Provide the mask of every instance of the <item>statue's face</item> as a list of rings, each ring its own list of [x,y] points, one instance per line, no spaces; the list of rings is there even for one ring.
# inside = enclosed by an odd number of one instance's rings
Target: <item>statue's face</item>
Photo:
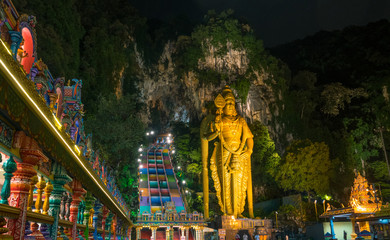
[[[224,114],[230,116],[234,116],[236,114],[235,105],[235,101],[232,99],[227,99],[226,102],[226,104],[223,110]]]

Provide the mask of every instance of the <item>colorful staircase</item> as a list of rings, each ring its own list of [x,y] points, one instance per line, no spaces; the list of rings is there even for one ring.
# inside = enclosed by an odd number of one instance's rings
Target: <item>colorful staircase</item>
[[[155,145],[157,146],[152,146],[147,150],[146,154],[141,161],[140,168],[140,189],[141,193],[140,202],[140,213],[142,214],[146,212],[152,214],[158,211],[163,212],[164,204],[166,202],[174,202],[176,210],[178,214],[183,211],[186,212],[186,211],[180,192],[175,174],[173,170],[169,149],[169,145]]]

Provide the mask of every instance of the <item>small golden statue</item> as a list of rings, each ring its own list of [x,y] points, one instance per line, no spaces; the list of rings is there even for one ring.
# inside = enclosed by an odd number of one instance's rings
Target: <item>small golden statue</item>
[[[252,179],[250,158],[253,150],[253,136],[244,118],[238,115],[235,108],[235,98],[229,86],[225,86],[221,94],[218,95],[214,102],[218,109],[216,115],[209,115],[202,121],[200,135],[201,133],[202,149],[203,175],[204,209],[204,214],[205,218],[209,218],[209,202],[208,163],[209,159],[208,152],[208,142],[213,140],[218,137],[220,142],[216,142],[213,152],[210,158],[210,170],[219,204],[223,213],[229,215],[236,217],[241,217],[244,210],[246,197],[248,198],[249,217],[254,218],[253,211]]]

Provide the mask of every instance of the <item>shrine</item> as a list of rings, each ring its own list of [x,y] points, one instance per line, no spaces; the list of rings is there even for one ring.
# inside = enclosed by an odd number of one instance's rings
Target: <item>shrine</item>
[[[351,190],[350,198],[348,207],[334,209],[328,204],[325,212],[319,217],[329,219],[331,233],[327,233],[331,239],[337,238],[334,226],[334,222],[338,219],[350,219],[352,226],[352,233],[350,234],[351,240],[359,237],[367,239],[371,239],[371,233],[379,233],[379,232],[385,236],[389,236],[389,227],[388,223],[390,207],[389,204],[383,205],[379,197],[378,191],[373,185],[369,184],[366,178],[359,173],[358,172]]]
[[[0,62],[0,162],[1,169],[0,186],[1,190],[0,211],[0,239],[129,239],[132,225],[129,211],[111,173],[107,169],[99,160],[99,151],[92,148],[92,137],[84,132],[83,120],[84,110],[81,98],[82,79],[54,78],[44,60],[37,59],[37,45],[35,28],[36,20],[34,16],[20,15],[10,0],[3,0],[0,12],[1,17]]]

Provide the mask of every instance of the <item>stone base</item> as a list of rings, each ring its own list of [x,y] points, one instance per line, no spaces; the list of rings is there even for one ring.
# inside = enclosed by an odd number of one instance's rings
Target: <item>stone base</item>
[[[259,233],[260,239],[265,240],[271,239],[272,231],[272,220],[268,219],[259,219],[239,218],[235,218],[232,216],[221,216],[222,225],[222,233],[225,232],[225,240],[235,240],[236,233],[240,236],[240,240],[244,240],[244,235],[248,235],[248,240],[253,240],[255,235]]]

